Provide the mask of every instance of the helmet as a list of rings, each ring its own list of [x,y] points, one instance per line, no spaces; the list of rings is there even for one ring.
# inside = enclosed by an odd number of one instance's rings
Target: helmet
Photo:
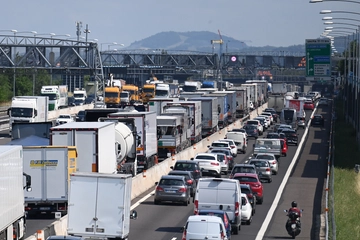
[[[293,208],[297,207],[297,203],[298,202],[294,201],[291,203],[291,205]]]

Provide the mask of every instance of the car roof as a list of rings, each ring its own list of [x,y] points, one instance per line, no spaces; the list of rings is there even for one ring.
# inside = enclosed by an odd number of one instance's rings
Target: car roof
[[[199,210],[199,214],[200,212],[205,213],[211,213],[224,214],[227,212],[222,210],[217,210],[205,209],[201,209],[203,210]]]
[[[212,144],[215,143],[225,143],[223,141],[217,140],[215,141],[213,141]]]
[[[189,171],[188,171],[173,170],[169,172],[168,175],[187,175],[192,176],[191,172]]]
[[[234,179],[236,177],[253,177],[258,179],[258,175],[255,173],[235,173],[234,175]]]
[[[223,142],[232,142],[230,143],[235,144],[233,139],[221,139],[218,141]],[[240,134],[241,134],[241,133],[240,132]]]
[[[195,158],[198,156],[216,156],[216,154],[214,153],[199,153],[197,154],[196,154]]]
[[[267,156],[268,155],[276,157],[275,156],[275,155],[271,153],[259,153],[255,156]]]
[[[184,176],[172,175],[164,175],[160,178],[163,179],[169,179],[180,180],[184,180]]]

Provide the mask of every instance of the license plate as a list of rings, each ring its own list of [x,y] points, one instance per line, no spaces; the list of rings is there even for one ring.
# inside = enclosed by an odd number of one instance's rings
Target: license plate
[[[294,229],[296,228],[296,224],[291,224],[291,228]]]
[[[204,169],[203,168],[202,172],[208,172],[208,170]]]
[[[50,207],[40,207],[40,210],[50,210]]]

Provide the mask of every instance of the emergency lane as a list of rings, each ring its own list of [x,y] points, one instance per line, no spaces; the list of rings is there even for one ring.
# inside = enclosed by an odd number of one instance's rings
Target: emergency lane
[[[182,235],[181,227],[183,227],[189,215],[193,215],[194,207],[193,203],[189,204],[187,207],[173,204],[154,205],[153,200],[153,195],[147,199],[136,208],[139,218],[136,220],[132,220],[130,226],[130,234],[129,238],[134,239],[141,239],[146,237],[148,239],[181,239]],[[277,175],[273,175],[273,179],[272,183],[264,183],[264,201],[262,205],[256,205],[256,213],[253,218],[251,225],[242,225],[239,235],[232,235],[232,239],[245,239],[254,240],[264,220],[276,194],[277,190],[294,155],[297,148],[296,146],[290,146],[286,157],[281,157],[279,171]],[[250,138],[248,145],[247,154],[239,154],[235,159],[235,163],[243,163],[252,155],[254,140]],[[305,130],[299,129],[299,141],[302,137]],[[268,131],[261,137],[265,137]]]
[[[305,239],[319,239],[321,220],[321,214],[324,214],[323,197],[325,190],[326,172],[328,152],[328,141],[330,132],[331,114],[331,106],[322,106],[317,109],[316,114],[320,114],[324,116],[325,122],[325,127],[315,126],[310,126],[307,140],[303,148],[298,160],[281,197],[280,202],[275,212],[263,239],[285,238],[290,237],[287,233],[285,226],[287,219],[284,209],[289,209],[292,201],[297,201],[299,209],[304,209],[301,220],[302,231],[296,238]]]

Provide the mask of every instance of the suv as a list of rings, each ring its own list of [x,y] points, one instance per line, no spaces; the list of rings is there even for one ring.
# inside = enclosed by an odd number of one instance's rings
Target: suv
[[[200,169],[201,167],[202,174],[206,174],[207,173],[210,175],[214,175],[220,178],[221,176],[221,168],[219,156],[215,153],[198,153],[193,160],[195,162],[199,163]]]
[[[235,165],[232,169],[229,177],[230,179],[233,178],[236,173],[253,173],[258,174],[257,170],[255,166],[256,165],[248,164],[235,164]]]
[[[266,153],[258,153],[255,158],[256,159],[260,159],[267,160],[269,164],[273,174],[276,175],[277,175],[278,171],[278,162],[274,154]]]
[[[190,160],[177,160],[174,166],[169,167],[174,170],[181,171],[190,171],[192,174],[197,184],[198,181],[202,176],[200,168],[198,163]]]
[[[81,122],[85,121],[85,110],[80,110],[76,116],[76,122]]]
[[[324,119],[322,115],[318,114],[314,115],[311,121],[311,124],[312,126],[317,125],[324,126]]]
[[[274,122],[277,122],[278,118],[278,115],[275,109],[273,108],[267,108],[263,111],[266,112],[270,112],[272,114]]]

